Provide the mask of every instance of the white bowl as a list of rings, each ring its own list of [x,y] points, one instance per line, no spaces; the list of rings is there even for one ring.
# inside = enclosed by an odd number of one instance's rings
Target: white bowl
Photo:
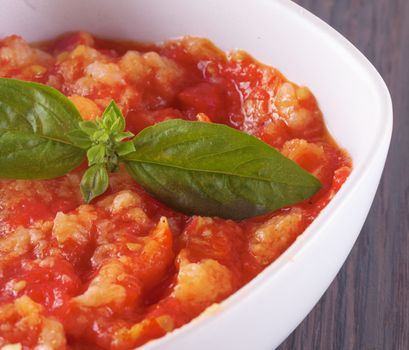
[[[392,106],[389,93],[383,81],[372,65],[342,36],[307,11],[287,0],[114,0],[58,0],[3,0],[0,15],[0,36],[17,33],[30,40],[43,40],[67,31],[85,30],[100,36],[155,41],[189,34],[207,37],[224,49],[243,48],[260,60],[276,67],[292,81],[309,86],[317,98],[330,131],[341,146],[348,150],[353,160],[354,167],[351,175],[340,191],[314,222],[282,256],[251,282],[220,305],[217,311],[194,321],[169,335],[146,345],[145,350],[162,349],[172,350],[189,349],[203,350],[212,349],[271,349],[279,345],[305,317],[322,295],[343,264],[354,243],[363,224],[371,204],[383,169],[392,131]]]

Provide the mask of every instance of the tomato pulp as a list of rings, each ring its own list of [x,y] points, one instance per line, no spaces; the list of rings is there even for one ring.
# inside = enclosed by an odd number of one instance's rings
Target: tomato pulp
[[[43,345],[51,349],[130,349],[162,336],[194,319],[207,308],[222,301],[252,279],[289,247],[333,197],[350,173],[351,163],[349,156],[337,146],[328,133],[315,98],[309,89],[290,82],[274,68],[262,64],[241,50],[227,55],[206,39],[187,37],[157,45],[99,39],[83,32],[67,34],[47,43],[30,45],[17,35],[0,40],[0,76],[40,82],[55,87],[69,97],[85,120],[94,120],[114,98],[126,117],[127,129],[135,133],[150,125],[172,118],[222,123],[254,135],[275,148],[321,180],[323,189],[307,201],[263,216],[237,222],[215,218],[184,215],[168,208],[144,192],[123,170],[112,176],[108,192],[90,204],[83,204],[79,190],[79,183],[85,167],[81,166],[65,176],[48,181],[0,180],[0,345],[11,344],[25,348]]]

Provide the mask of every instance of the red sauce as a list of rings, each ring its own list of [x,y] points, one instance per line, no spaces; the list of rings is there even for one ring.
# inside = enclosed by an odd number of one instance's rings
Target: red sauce
[[[85,33],[73,33],[33,47],[14,35],[0,41],[0,76],[36,81],[53,86],[69,96],[85,119],[93,119],[100,114],[112,98],[117,102],[126,116],[127,129],[135,133],[152,124],[171,118],[223,123],[254,135],[273,146],[320,179],[323,185],[319,193],[303,203],[264,216],[237,222],[215,218],[189,217],[171,210],[148,195],[123,171],[113,176],[109,191],[90,205],[83,205],[79,192],[79,183],[84,166],[63,177],[46,181],[0,181],[0,345],[18,343],[29,349],[41,344],[60,349],[131,349],[185,324],[214,303],[220,302],[253,278],[290,246],[334,196],[350,173],[351,162],[347,154],[338,147],[327,131],[315,98],[308,89],[289,82],[276,69],[263,65],[242,51],[226,55],[205,39],[187,38],[158,45],[116,41],[94,38]]]

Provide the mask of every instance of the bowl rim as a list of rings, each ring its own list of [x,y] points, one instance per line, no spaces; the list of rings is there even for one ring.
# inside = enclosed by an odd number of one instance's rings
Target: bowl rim
[[[186,336],[197,328],[214,321],[220,313],[226,313],[238,307],[241,302],[268,283],[274,283],[274,278],[284,273],[290,262],[304,255],[310,245],[321,237],[330,218],[335,210],[344,205],[360,185],[365,178],[367,171],[382,153],[388,151],[392,134],[393,124],[393,109],[391,96],[386,84],[380,74],[368,59],[347,39],[328,24],[309,11],[290,0],[274,0],[276,6],[278,5],[283,11],[287,11],[312,25],[336,44],[339,50],[343,51],[362,71],[366,73],[366,77],[375,88],[375,92],[378,96],[379,114],[383,116],[377,133],[376,142],[370,147],[374,152],[365,156],[357,167],[353,167],[350,175],[334,197],[311,224],[284,253],[249,282],[226,299],[219,303],[216,312],[204,312],[190,322],[160,338],[151,340],[137,349],[154,350],[176,337],[180,338]]]

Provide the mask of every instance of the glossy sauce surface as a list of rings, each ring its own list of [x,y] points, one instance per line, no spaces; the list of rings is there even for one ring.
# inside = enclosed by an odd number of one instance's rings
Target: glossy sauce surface
[[[84,165],[63,177],[46,181],[0,180],[0,345],[20,343],[25,349],[45,344],[52,349],[131,349],[183,325],[215,303],[220,302],[253,278],[290,246],[333,197],[350,173],[351,162],[347,154],[336,145],[326,130],[317,102],[309,89],[289,82],[276,70],[260,63],[244,52],[237,51],[227,55],[204,39],[189,37],[156,45],[97,39],[86,33],[71,33],[40,45],[30,45],[16,35],[0,40],[0,76],[41,82],[57,88],[71,99],[85,119],[94,120],[113,98],[126,116],[127,129],[135,133],[152,124],[171,118],[223,123],[259,137],[320,179],[324,187],[316,195],[303,203],[260,217],[237,222],[196,216],[190,217],[169,209],[145,193],[123,170],[112,176],[109,191],[89,205],[83,203],[78,189]]]

